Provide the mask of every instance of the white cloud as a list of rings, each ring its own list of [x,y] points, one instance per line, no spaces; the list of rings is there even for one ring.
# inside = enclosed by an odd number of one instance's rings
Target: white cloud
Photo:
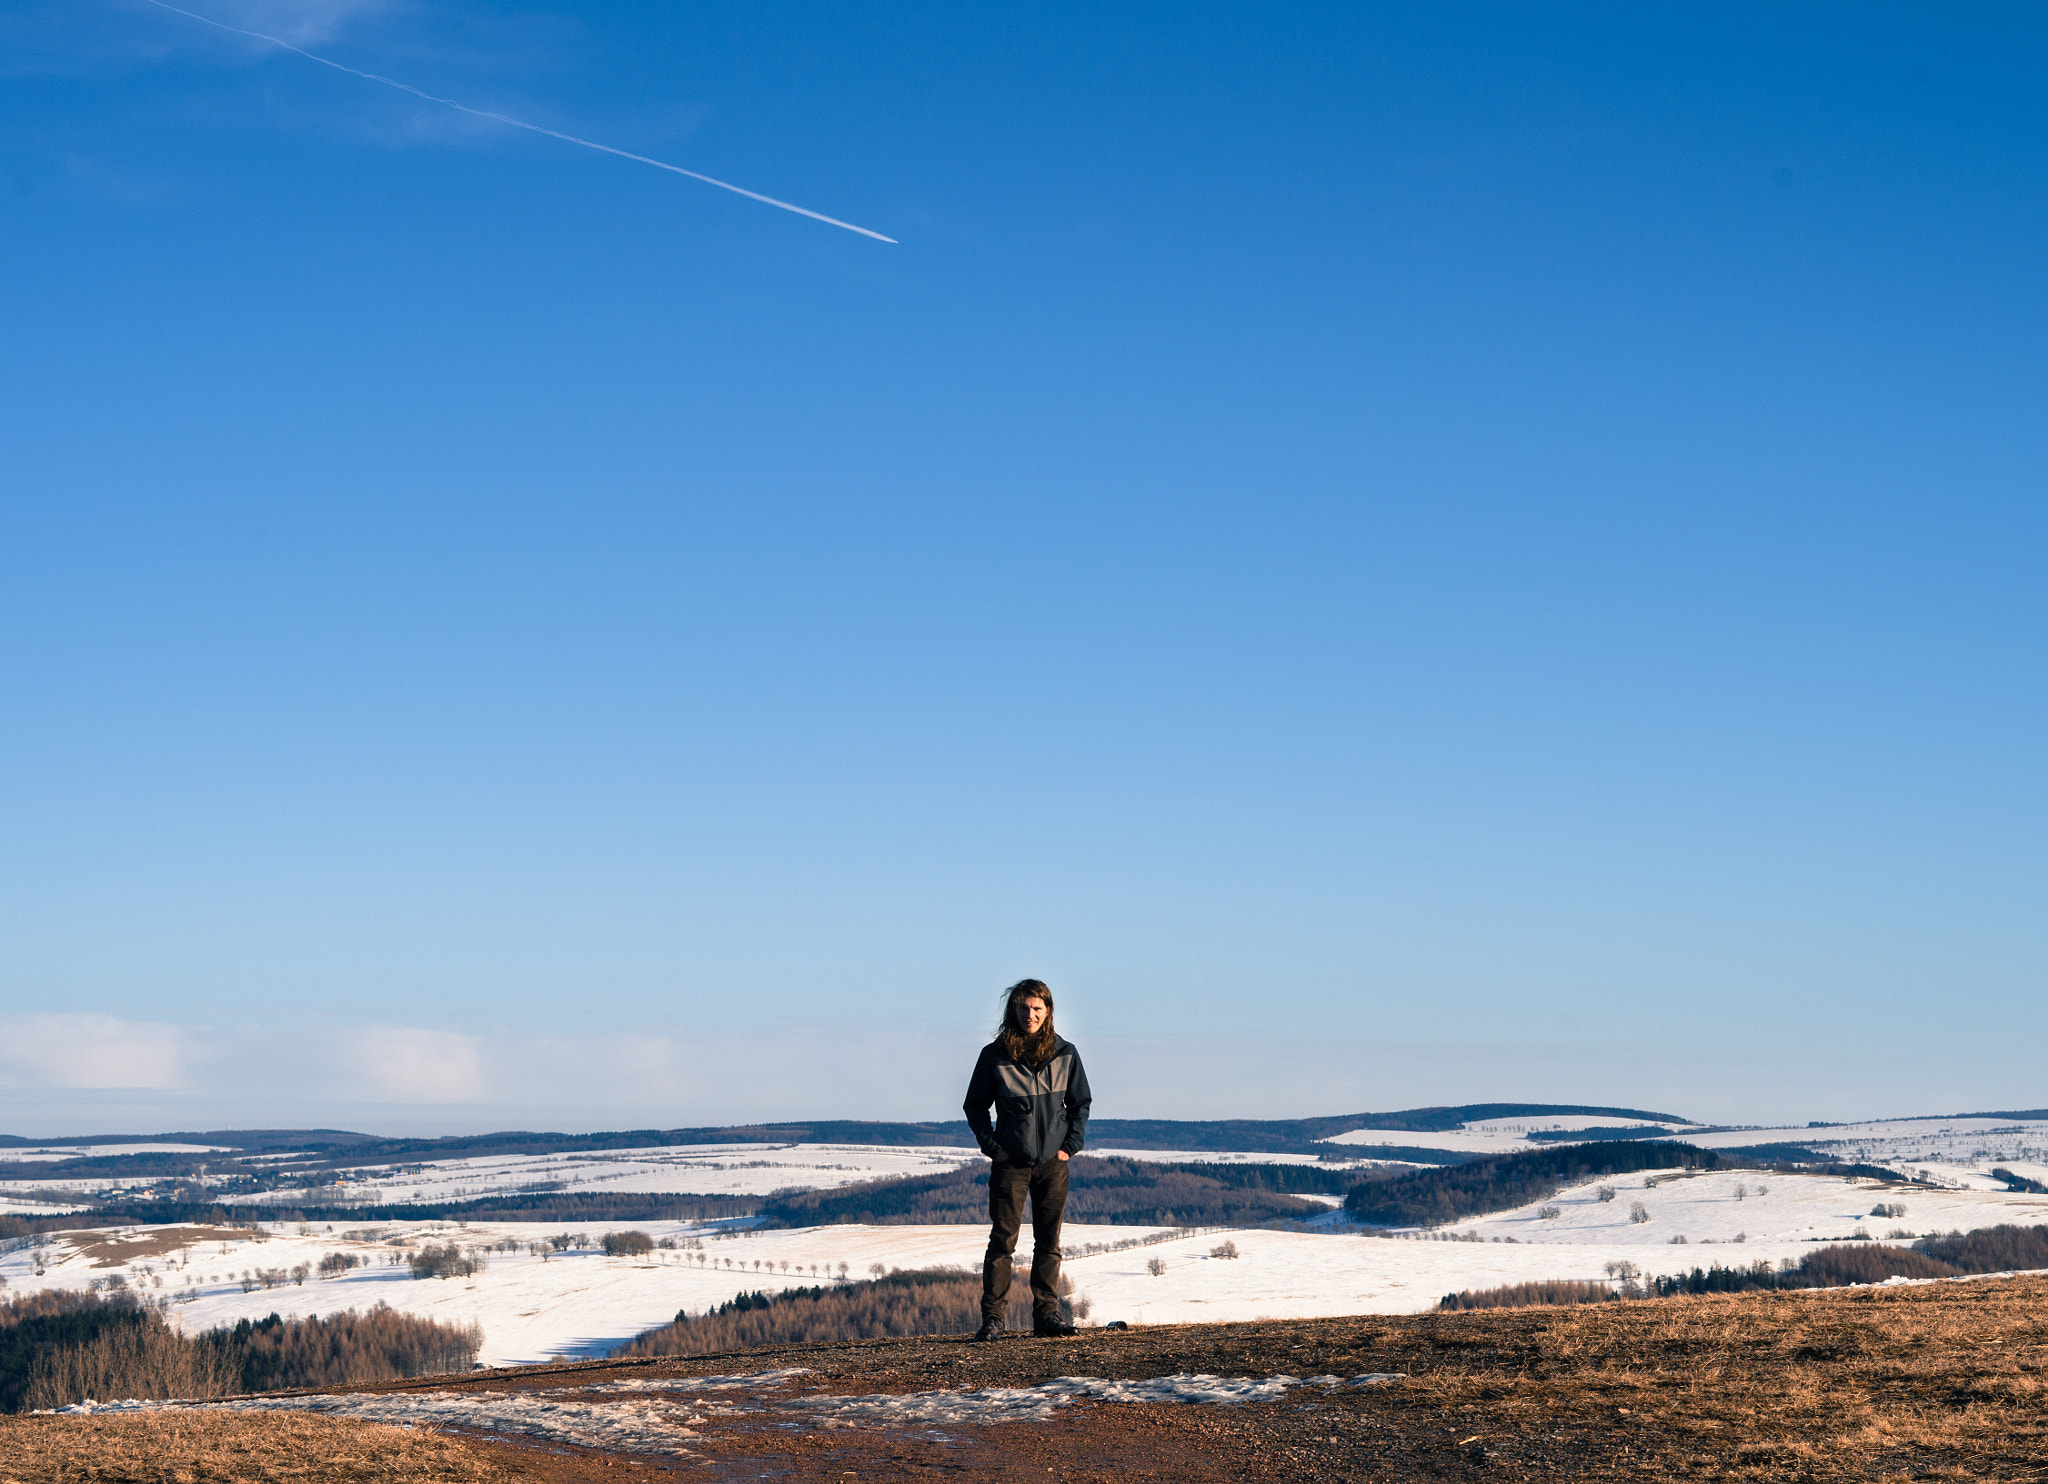
[[[350,1073],[360,1080],[360,1093],[369,1101],[432,1104],[474,1103],[484,1100],[487,1086],[479,1038],[456,1033],[406,1026],[370,1026],[351,1033],[344,1039],[344,1060]]]
[[[75,1089],[173,1089],[187,1085],[186,1063],[190,1048],[186,1035],[178,1027],[121,1020],[103,1013],[33,1015],[0,1019],[0,1080],[11,1086]]]

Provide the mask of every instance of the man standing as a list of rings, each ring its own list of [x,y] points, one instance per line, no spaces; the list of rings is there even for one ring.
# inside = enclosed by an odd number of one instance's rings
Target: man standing
[[[1092,1095],[1076,1049],[1053,1032],[1053,997],[1044,982],[1026,978],[1007,989],[1003,1022],[997,1038],[980,1052],[963,1108],[981,1149],[993,1161],[989,1181],[992,1230],[984,1261],[983,1322],[974,1339],[987,1342],[1001,1335],[1025,1196],[1030,1198],[1034,1241],[1031,1281],[1035,1336],[1073,1335],[1076,1327],[1060,1319],[1057,1289],[1060,1227],[1068,1188],[1068,1159],[1082,1150]],[[998,1111],[992,1124],[989,1111],[992,1102]]]

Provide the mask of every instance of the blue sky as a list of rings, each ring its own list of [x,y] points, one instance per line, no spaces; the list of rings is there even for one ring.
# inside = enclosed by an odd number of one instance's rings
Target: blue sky
[[[418,1130],[950,1114],[1001,985],[1048,978],[1110,1114],[1282,1116],[1482,1099],[1618,1102],[1741,1122],[2042,1104],[2044,791],[2043,22],[2032,9],[1868,7],[888,8],[193,0],[191,8],[443,95],[729,180],[899,238],[888,246],[636,164],[460,115],[131,0],[30,0],[0,19],[0,427],[0,1018],[0,1127],[27,1133],[253,1122]]]

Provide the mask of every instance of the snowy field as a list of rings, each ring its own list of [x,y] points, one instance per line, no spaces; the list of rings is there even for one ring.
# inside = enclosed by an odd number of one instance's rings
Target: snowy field
[[[253,1199],[272,1204],[385,1204],[397,1202],[450,1202],[534,1192],[732,1195],[765,1195],[784,1188],[829,1189],[879,1178],[940,1173],[984,1158],[974,1147],[766,1143],[675,1146],[533,1156],[502,1156],[354,1168],[325,1183],[270,1192]]]
[[[116,1277],[151,1299],[168,1299],[171,1318],[189,1332],[271,1314],[325,1313],[384,1302],[399,1310],[483,1326],[485,1364],[523,1363],[559,1356],[594,1356],[685,1309],[696,1314],[745,1290],[774,1290],[897,1268],[978,1267],[986,1231],[978,1226],[836,1226],[755,1231],[740,1223],[632,1223],[633,1228],[682,1245],[638,1258],[611,1258],[589,1248],[539,1255],[532,1249],[573,1230],[557,1224],[412,1222],[311,1228],[276,1223],[258,1233],[153,1227],[55,1235],[40,1249],[10,1242],[0,1261],[8,1295],[46,1287],[81,1288]],[[1737,1172],[1608,1182],[1616,1196],[1603,1202],[1598,1183],[1564,1191],[1541,1206],[1501,1213],[1431,1234],[1363,1234],[1334,1214],[1320,1231],[1174,1231],[1121,1226],[1067,1226],[1067,1269],[1094,1322],[1166,1323],[1422,1311],[1453,1290],[1540,1279],[1603,1279],[1607,1263],[1627,1260],[1653,1276],[1711,1264],[1798,1259],[1820,1240],[2048,1222],[2048,1198],[1982,1190],[1906,1190],[1860,1180]],[[413,1279],[405,1260],[423,1244],[453,1242],[465,1248],[501,1246],[471,1278]],[[322,1256],[343,1252],[366,1262],[336,1278],[316,1276]],[[1873,1217],[1874,1205],[1904,1203],[1904,1216]],[[1236,1259],[1212,1255],[1226,1240],[1238,1250]],[[301,1264],[315,1271],[299,1282],[286,1275]],[[268,1271],[275,1286],[244,1288]],[[593,1244],[605,1229],[582,1228]],[[1648,1220],[1629,1219],[1639,1201]]]
[[[12,1199],[0,1196],[0,1215],[32,1215],[39,1216],[66,1215],[93,1208],[90,1203],[65,1201],[56,1199]]]
[[[759,1196],[791,1189],[832,1189],[874,1179],[935,1174],[984,1161],[972,1147],[793,1143],[677,1146],[539,1155],[505,1155],[350,1167],[259,1194],[233,1196],[236,1205],[284,1207],[446,1203],[541,1193],[606,1193]],[[1090,1153],[1163,1162],[1280,1163],[1342,1167],[1370,1159],[1363,1151],[1357,1161],[1325,1161],[1311,1155],[1100,1148]],[[56,1179],[0,1182],[0,1197],[76,1192],[81,1182]],[[112,1194],[154,1183],[154,1176],[93,1179],[91,1192]],[[287,1163],[303,1155],[245,1155],[237,1169]],[[199,1152],[191,1146],[121,1146],[118,1152]]]
[[[1529,1134],[1581,1132],[1592,1129],[1652,1127],[1652,1121],[1601,1116],[1560,1116],[1539,1118],[1511,1118],[1471,1121],[1453,1130],[1428,1132],[1399,1130],[1362,1129],[1335,1136],[1325,1142],[1342,1146],[1356,1146],[1361,1157],[1370,1157],[1373,1146],[1404,1147],[1477,1155],[1525,1152],[1544,1144],[1530,1141]],[[1655,1121],[1654,1126],[1670,1130],[1673,1138],[1690,1139],[1697,1126],[1678,1120]]]
[[[2001,1188],[1988,1174],[1993,1166],[2005,1167],[2039,1181],[2048,1178],[2048,1121],[1932,1117],[1821,1126],[1715,1128],[1666,1121],[1671,1137],[1705,1148],[1734,1148],[1770,1144],[1796,1144],[1845,1163],[1873,1163],[1905,1168],[1970,1188]],[[1502,1154],[1558,1145],[1529,1141],[1529,1133],[1629,1127],[1631,1119],[1575,1117],[1550,1119],[1506,1119],[1472,1122],[1446,1133],[1358,1130],[1328,1140],[1370,1157],[1374,1146],[1404,1146],[1467,1154]]]
[[[754,1196],[795,1189],[830,1189],[880,1178],[930,1174],[980,1162],[979,1152],[967,1147],[758,1142],[364,1164],[315,1174],[259,1194],[232,1194],[237,1204],[278,1208],[451,1202],[555,1192]],[[1892,1120],[1848,1125],[1721,1128],[1666,1122],[1672,1137],[1713,1149],[1780,1143],[1801,1145],[1844,1163],[1882,1163],[1958,1189],[2002,1190],[1989,1171],[1997,1166],[2048,1183],[2048,1121],[1951,1118]],[[1630,1126],[1630,1119],[1577,1116],[1476,1121],[1446,1132],[1357,1130],[1326,1142],[1360,1162],[1388,1162],[1378,1149],[1405,1146],[1473,1156],[1560,1147],[1528,1136]],[[97,1177],[89,1185],[54,1173],[51,1178],[0,1182],[0,1211],[51,1210],[36,1198],[64,1200],[82,1193],[107,1199],[156,1182],[149,1176]],[[1090,1153],[1170,1163],[1330,1163],[1308,1155],[1221,1151],[1147,1150],[1102,1146]],[[225,1152],[198,1145],[139,1143],[103,1146],[38,1146],[0,1151],[0,1159],[43,1164],[71,1156]],[[235,1156],[216,1175],[252,1167],[289,1166],[307,1156],[283,1153]]]
[[[234,1196],[236,1204],[284,1206],[444,1203],[546,1192],[729,1195],[765,1195],[781,1189],[827,1189],[884,1177],[933,1174],[982,1159],[975,1148],[928,1146],[763,1143],[678,1146],[525,1156],[518,1155],[371,1164],[330,1171],[259,1194]],[[77,1190],[81,1182],[57,1178],[0,1182],[0,1196]],[[153,1184],[156,1177],[93,1178],[91,1191],[108,1194]],[[303,1154],[240,1156],[233,1170],[303,1161]],[[207,1152],[190,1145],[120,1145],[119,1153]],[[203,1187],[215,1182],[200,1177],[191,1183]]]
[[[985,1161],[972,1147],[789,1143],[680,1146],[538,1156],[500,1156],[348,1170],[341,1182],[269,1192],[240,1203],[283,1205],[448,1202],[536,1191],[760,1196],[787,1189],[833,1189],[874,1179],[934,1174]],[[1166,1162],[1331,1164],[1314,1156],[1097,1148],[1090,1153]]]
[[[174,1154],[233,1153],[225,1146],[156,1142],[138,1142],[121,1144],[0,1146],[0,1161],[42,1162],[83,1157],[94,1158],[155,1154]]]
[[[1705,1148],[1730,1148],[1769,1143],[1795,1143],[1846,1163],[1876,1163],[1968,1188],[1990,1189],[2003,1188],[1988,1173],[1994,1167],[2005,1167],[2034,1180],[2048,1182],[2048,1121],[1957,1119],[1896,1120],[1802,1128],[1724,1130],[1682,1136]]]

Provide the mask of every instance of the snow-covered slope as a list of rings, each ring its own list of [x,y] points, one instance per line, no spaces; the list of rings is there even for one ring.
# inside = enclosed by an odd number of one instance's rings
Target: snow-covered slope
[[[833,1189],[874,1179],[932,1174],[983,1161],[978,1150],[966,1147],[805,1143],[727,1144],[534,1155],[501,1155],[363,1166],[328,1172],[257,1194],[224,1193],[223,1198],[242,1206],[282,1208],[440,1204],[544,1193],[760,1196],[787,1189]],[[1164,1162],[1331,1164],[1312,1155],[1200,1151],[1101,1149],[1089,1152]],[[33,1178],[0,1183],[0,1198],[78,1190],[79,1180]],[[90,1192],[110,1195],[152,1183],[153,1177],[94,1178],[88,1185]],[[298,1155],[255,1156],[240,1161],[244,1166],[289,1161]],[[211,1178],[196,1177],[193,1185],[205,1189]]]
[[[1642,1121],[1596,1116],[1563,1116],[1552,1118],[1520,1118],[1473,1121],[1452,1130],[1431,1132],[1371,1129],[1355,1130],[1324,1141],[1334,1145],[1354,1147],[1361,1156],[1370,1156],[1376,1146],[1442,1150],[1451,1153],[1482,1155],[1522,1152],[1564,1141],[1532,1140],[1530,1134],[1570,1134],[1602,1129],[1642,1128]],[[1678,1121],[1667,1121],[1653,1126],[1669,1130],[1669,1137],[1689,1139],[1697,1126]]]
[[[339,1181],[267,1192],[254,1201],[285,1206],[421,1202],[446,1203],[544,1190],[568,1193],[645,1193],[761,1195],[784,1188],[833,1188],[882,1177],[931,1174],[983,1158],[976,1149],[951,1146],[797,1144],[716,1144],[530,1156],[498,1156],[367,1167],[345,1171]]]
[[[1874,1121],[1854,1124],[1721,1128],[1666,1122],[1670,1137],[1703,1147],[1729,1149],[1765,1145],[1797,1145],[1844,1164],[1862,1162],[1927,1169],[1932,1176],[1979,1188],[1995,1187],[1988,1170],[1999,1165],[2040,1180],[2048,1166],[2048,1121],[1977,1118],[1929,1118]],[[1628,1127],[1627,1121],[1609,1118],[1499,1119],[1472,1123],[1447,1132],[1356,1130],[1326,1141],[1369,1156],[1375,1146],[1405,1146],[1479,1155],[1525,1152],[1540,1147],[1556,1147],[1557,1140],[1531,1140],[1530,1134]]]
[[[1699,1173],[1664,1171],[1576,1186],[1539,1205],[1454,1224],[1445,1232],[1526,1243],[1627,1245],[1670,1244],[1682,1236],[1688,1244],[1770,1241],[1804,1242],[1936,1233],[2003,1223],[2048,1224],[2048,1197],[1979,1190],[1907,1189],[1870,1180],[1812,1176],[1784,1176],[1745,1171]],[[1898,1214],[1874,1214],[1879,1204]],[[1645,1220],[1632,1218],[1639,1205]]]
[[[118,1276],[150,1298],[170,1299],[170,1316],[189,1331],[269,1314],[322,1313],[385,1302],[400,1310],[484,1326],[484,1361],[499,1364],[599,1352],[686,1309],[698,1313],[745,1290],[781,1288],[870,1275],[873,1268],[979,1267],[986,1230],[978,1226],[840,1226],[752,1231],[743,1224],[633,1223],[635,1228],[684,1245],[638,1258],[610,1258],[588,1249],[539,1256],[531,1248],[569,1230],[556,1224],[409,1222],[333,1228],[274,1225],[260,1232],[203,1234],[192,1228],[128,1228],[126,1243],[107,1243],[106,1234],[65,1233],[38,1249],[11,1242],[0,1260],[9,1295],[49,1286],[80,1288]],[[1177,1232],[1122,1226],[1067,1226],[1067,1267],[1093,1318],[1156,1323],[1422,1310],[1454,1290],[1550,1278],[1602,1279],[1606,1263],[1625,1260],[1654,1275],[1715,1263],[1796,1260],[1822,1239],[2048,1222],[2048,1198],[1979,1190],[1931,1191],[1832,1178],[1736,1172],[1612,1182],[1615,1198],[1602,1202],[1597,1182],[1566,1191],[1539,1206],[1494,1215],[1436,1233],[1364,1234],[1334,1216],[1320,1231]],[[426,1242],[503,1246],[473,1278],[413,1279],[405,1257]],[[243,1290],[242,1275],[310,1267],[334,1251],[368,1259],[342,1277]],[[1873,1217],[1874,1205],[1904,1202],[1904,1216]],[[1234,1259],[1210,1255],[1227,1239],[1241,1255]],[[1638,1201],[1649,1220],[1629,1220]]]
[[[0,1147],[0,1161],[41,1162],[81,1158],[98,1158],[158,1154],[200,1154],[232,1151],[225,1146],[167,1142],[136,1142],[132,1143],[78,1145],[41,1145]]]

